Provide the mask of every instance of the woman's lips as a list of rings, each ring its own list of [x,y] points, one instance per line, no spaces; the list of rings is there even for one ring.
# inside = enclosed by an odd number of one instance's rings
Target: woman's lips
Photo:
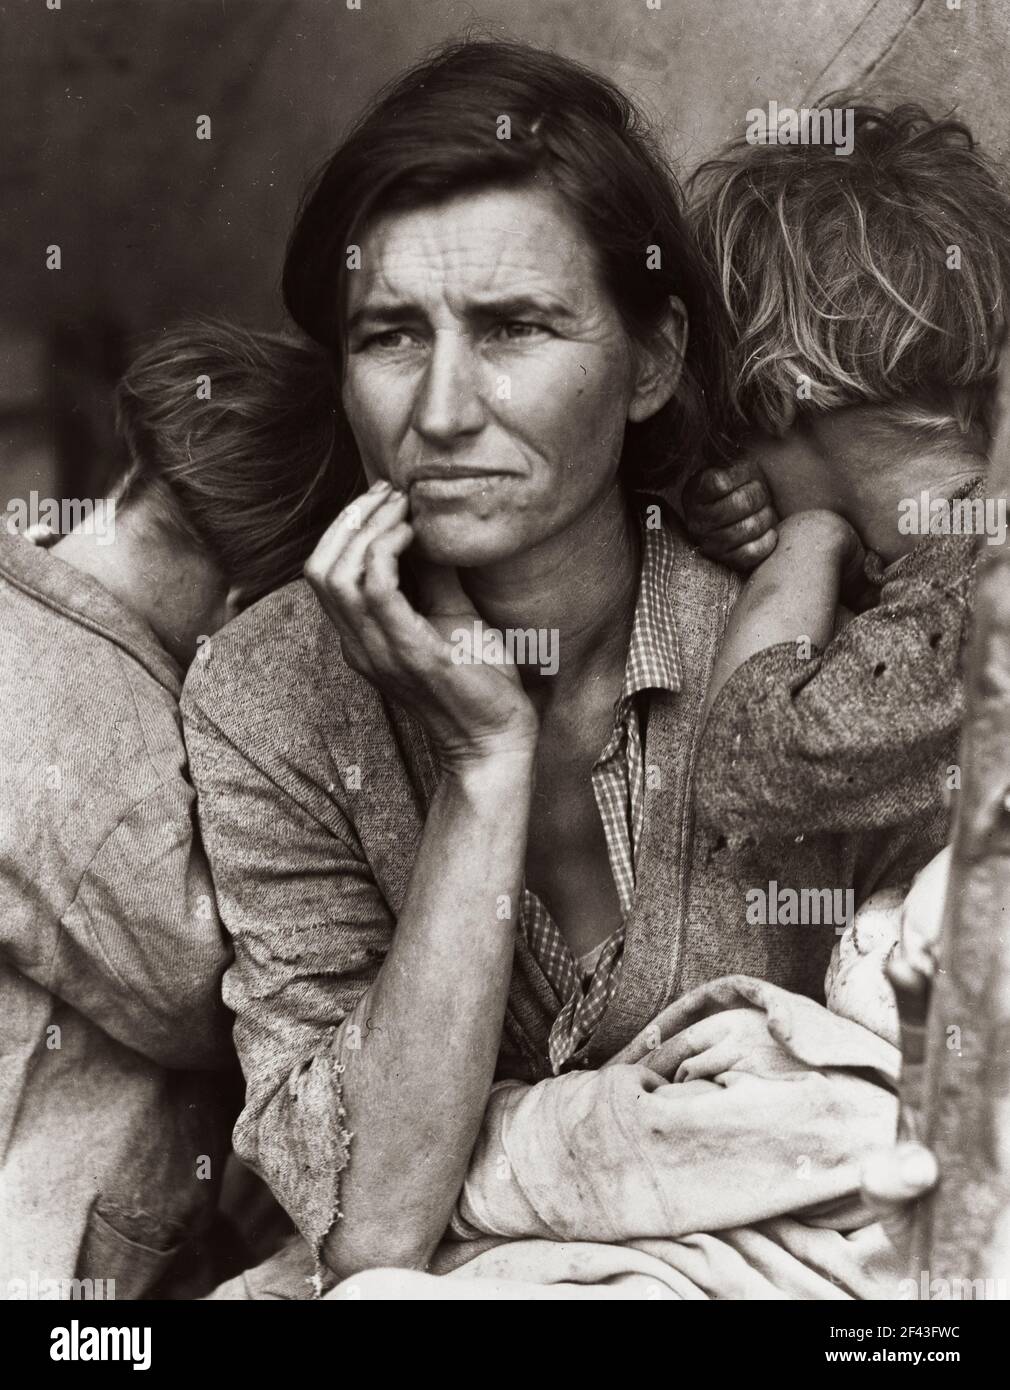
[[[409,484],[410,495],[426,499],[434,499],[464,497],[484,491],[512,475],[500,472],[476,474],[458,474],[445,476],[417,478]]]

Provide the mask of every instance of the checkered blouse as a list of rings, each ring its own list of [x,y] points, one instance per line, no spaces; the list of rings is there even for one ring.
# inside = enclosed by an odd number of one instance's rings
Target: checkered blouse
[[[615,707],[614,723],[608,742],[593,767],[592,783],[605,834],[609,860],[622,912],[622,925],[603,943],[590,976],[584,978],[575,957],[543,902],[525,887],[520,906],[519,928],[558,1000],[559,1010],[547,1044],[552,1069],[556,1075],[590,1039],[616,990],[622,966],[626,920],[634,900],[637,850],[643,836],[645,772],[637,696],[648,689],[680,690],[681,668],[670,593],[675,541],[668,529],[643,526],[643,553],[641,577],[623,686]]]

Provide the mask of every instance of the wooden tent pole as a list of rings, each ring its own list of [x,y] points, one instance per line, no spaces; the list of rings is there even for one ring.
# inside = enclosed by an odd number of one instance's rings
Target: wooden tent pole
[[[943,945],[928,1018],[924,1090],[924,1138],[939,1160],[941,1179],[935,1192],[919,1204],[910,1274],[925,1297],[1010,1297],[1010,540],[980,544],[974,622],[966,673],[966,710],[961,743],[961,788],[954,820],[951,872],[943,919]],[[1010,358],[1004,353],[999,392],[999,426],[993,449],[987,493],[1004,509],[1010,496]]]

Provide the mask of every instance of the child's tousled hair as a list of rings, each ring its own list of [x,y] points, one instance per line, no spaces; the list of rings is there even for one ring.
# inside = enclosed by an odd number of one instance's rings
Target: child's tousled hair
[[[210,554],[246,606],[297,576],[319,536],[358,489],[359,479],[342,442],[330,359],[316,345],[273,334],[251,331],[214,319],[198,319],[160,334],[134,359],[118,385],[115,399],[117,428],[130,460],[116,502],[124,510],[141,496],[153,501],[156,520],[184,543]]]
[[[851,154],[836,153],[832,144],[732,142],[720,157],[701,166],[691,180],[692,221],[705,256],[719,281],[736,334],[730,393],[741,427],[780,435],[794,416],[858,404],[888,405],[910,426],[958,436],[989,424],[992,389],[1010,293],[1010,195],[996,166],[978,149],[968,127],[952,118],[933,119],[920,106],[904,105],[888,110],[828,97],[813,111],[845,108],[854,134]]]

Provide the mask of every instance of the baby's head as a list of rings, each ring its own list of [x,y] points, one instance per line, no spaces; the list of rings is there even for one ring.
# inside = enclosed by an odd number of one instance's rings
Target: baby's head
[[[1010,292],[1010,194],[994,164],[978,150],[967,127],[951,119],[932,120],[919,106],[885,110],[838,101],[852,127],[851,153],[823,143],[736,143],[697,172],[691,184],[694,223],[704,253],[719,280],[735,331],[732,398],[742,433],[781,438],[793,425],[823,457],[828,494],[806,504],[831,506],[830,487],[844,496],[850,486],[880,487],[885,469],[898,471],[897,491],[944,485],[950,459],[982,458],[987,447],[994,381]]]

